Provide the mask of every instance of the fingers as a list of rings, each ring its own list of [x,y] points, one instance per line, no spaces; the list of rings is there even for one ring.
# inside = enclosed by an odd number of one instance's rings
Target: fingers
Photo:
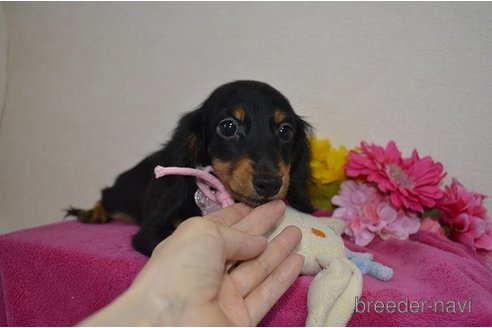
[[[243,219],[253,210],[251,208],[241,203],[237,203],[230,206],[211,213],[203,217],[215,223],[221,224],[223,225],[230,226]]]
[[[266,248],[266,240],[262,235],[272,229],[284,213],[285,209],[285,204],[281,201],[273,201],[253,209],[239,203],[212,213],[202,218],[192,218],[187,220],[180,225],[179,231],[184,230],[186,226],[188,230],[197,230],[200,226],[205,229],[209,229],[213,227],[219,232],[225,246],[225,258],[228,262],[249,259],[258,255]],[[188,227],[191,225],[196,225],[193,227]]]
[[[250,234],[257,235],[263,235],[270,231],[276,224],[283,215],[285,211],[285,204],[282,200],[277,200],[265,204],[254,209],[253,209],[245,219],[239,221],[233,225],[233,228]]]
[[[233,321],[242,325],[246,324],[256,326],[281,296],[292,284],[300,273],[305,259],[301,255],[291,254],[300,241],[302,234],[297,227],[290,226],[285,229],[269,243],[266,249],[257,257],[242,263],[231,273],[224,275],[224,280],[219,297],[221,307]],[[242,316],[243,312],[237,312],[237,299],[244,300],[247,310],[248,318],[246,319]]]
[[[218,231],[224,243],[225,259],[234,261],[247,260],[256,257],[267,248],[267,239],[263,236],[252,235],[221,225],[217,225]]]
[[[212,213],[204,217],[212,222],[228,226],[232,226],[234,229],[256,235],[263,235],[272,229],[285,212],[285,205],[283,201],[277,200],[265,204],[253,209],[241,203],[236,204]]]
[[[285,212],[285,202],[278,200],[280,201],[273,201],[253,209],[250,208],[242,204],[236,204],[216,212],[216,216],[211,215],[210,219],[217,223],[226,224],[232,224],[232,228],[239,231],[245,232],[252,235],[264,235],[273,228]],[[227,271],[237,264],[231,259],[229,257],[226,266]],[[236,215],[234,219],[228,217],[228,212]],[[238,216],[244,215],[242,214],[247,213],[243,218],[238,220]]]
[[[278,300],[293,283],[300,273],[303,265],[304,259],[301,255],[293,254],[288,257],[273,271],[271,275],[249,294],[245,300],[250,316],[252,326],[256,326],[259,322],[268,312]]]
[[[233,281],[242,297],[246,296],[250,293],[274,271],[294,250],[300,242],[302,235],[300,231],[297,227],[290,226],[285,229],[269,243],[265,251],[255,259],[243,263],[233,270],[230,274]]]

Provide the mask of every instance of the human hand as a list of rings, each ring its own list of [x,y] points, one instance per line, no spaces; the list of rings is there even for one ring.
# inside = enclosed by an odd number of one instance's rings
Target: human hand
[[[139,274],[129,289],[107,307],[81,323],[81,325],[158,326],[170,325],[179,326],[256,325],[294,281],[299,274],[303,264],[303,256],[291,254],[301,240],[301,231],[295,227],[288,227],[269,243],[263,235],[272,229],[284,213],[285,207],[283,201],[274,201],[253,209],[249,208],[242,204],[237,204],[202,217],[186,219],[172,235],[158,245],[148,262]]]

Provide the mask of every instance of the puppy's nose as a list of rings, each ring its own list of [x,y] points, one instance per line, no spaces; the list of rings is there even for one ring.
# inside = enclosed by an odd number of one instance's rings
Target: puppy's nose
[[[260,196],[265,197],[272,197],[278,193],[282,184],[282,181],[280,177],[271,176],[267,175],[255,175],[253,178],[253,184],[256,191]]]

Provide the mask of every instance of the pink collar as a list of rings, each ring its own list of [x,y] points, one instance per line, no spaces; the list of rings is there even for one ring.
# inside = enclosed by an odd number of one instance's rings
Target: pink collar
[[[224,185],[214,174],[213,168],[210,165],[203,168],[173,167],[168,167],[156,166],[154,170],[155,177],[158,178],[168,175],[177,175],[192,176],[196,177],[198,189],[195,194],[195,200],[204,215],[220,208],[227,207],[235,203],[234,201]]]

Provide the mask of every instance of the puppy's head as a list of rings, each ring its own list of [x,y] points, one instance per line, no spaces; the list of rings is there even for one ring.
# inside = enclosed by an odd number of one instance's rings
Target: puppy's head
[[[307,181],[309,177],[309,156],[310,152],[308,138],[309,125],[296,115],[289,102],[279,91],[264,83],[252,81],[237,81],[222,86],[215,90],[198,110],[202,125],[200,135],[191,135],[189,149],[200,150],[204,159],[212,165],[217,175],[226,186],[236,200],[251,206],[257,206],[271,200],[287,198],[290,204],[298,209],[306,211],[312,208],[307,196]]]

